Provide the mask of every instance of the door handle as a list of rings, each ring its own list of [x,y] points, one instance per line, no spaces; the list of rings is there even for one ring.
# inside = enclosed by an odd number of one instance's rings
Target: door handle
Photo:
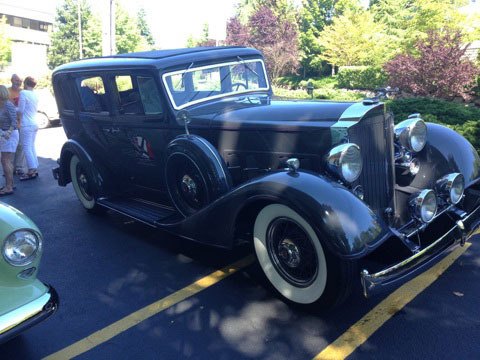
[[[110,128],[103,128],[102,131],[106,133],[111,133],[112,132]]]
[[[118,128],[112,128],[110,132],[113,134],[121,132],[120,131],[120,129]]]

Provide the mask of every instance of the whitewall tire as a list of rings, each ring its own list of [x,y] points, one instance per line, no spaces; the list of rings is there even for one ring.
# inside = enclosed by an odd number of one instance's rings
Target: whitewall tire
[[[92,192],[93,186],[91,176],[85,166],[80,160],[77,155],[73,155],[70,161],[70,174],[74,190],[78,198],[84,207],[88,210],[93,210],[98,207],[93,191]]]
[[[254,227],[254,247],[258,261],[263,271],[270,282],[279,293],[287,299],[297,304],[311,304],[318,301],[324,293],[326,288],[328,277],[326,257],[322,245],[313,229],[304,218],[287,206],[279,204],[271,204],[262,209],[257,216]]]

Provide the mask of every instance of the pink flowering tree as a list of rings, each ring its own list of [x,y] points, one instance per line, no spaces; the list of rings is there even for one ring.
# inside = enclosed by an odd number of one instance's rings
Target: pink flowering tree
[[[298,30],[296,24],[287,18],[277,15],[268,6],[262,6],[251,15],[247,24],[243,25],[238,18],[231,18],[227,25],[227,31],[226,44],[231,45],[237,45],[250,46],[262,51],[269,71],[273,79],[286,74],[296,73],[295,72],[299,64],[299,43]]]
[[[430,32],[426,39],[418,41],[415,46],[415,54],[400,54],[383,66],[389,76],[391,86],[398,87],[415,95],[447,99],[451,99],[455,97],[461,97],[466,100],[470,97],[469,93],[475,85],[475,80],[480,70],[465,54],[468,47],[462,42],[462,36],[460,32]]]

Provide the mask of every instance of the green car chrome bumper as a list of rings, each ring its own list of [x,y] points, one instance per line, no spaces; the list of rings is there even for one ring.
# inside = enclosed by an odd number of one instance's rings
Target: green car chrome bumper
[[[0,343],[5,342],[27,329],[49,317],[57,310],[59,302],[58,300],[58,296],[54,288],[48,286],[48,291],[43,295],[35,300],[20,307],[12,311],[0,316]]]

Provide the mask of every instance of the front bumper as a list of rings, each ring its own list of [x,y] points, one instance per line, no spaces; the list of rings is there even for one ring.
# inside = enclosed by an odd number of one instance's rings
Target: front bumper
[[[480,223],[480,205],[469,214],[459,221],[448,231],[430,245],[406,259],[394,265],[375,273],[371,274],[365,268],[361,273],[361,280],[364,294],[367,298],[371,296],[391,289],[414,277],[437,259],[445,254],[451,248],[460,244],[463,245],[466,239],[473,233]]]
[[[48,291],[43,295],[37,299],[14,310],[0,316],[0,344],[5,342],[38,323],[49,317],[57,310],[59,302],[57,293],[53,287],[48,287]]]

